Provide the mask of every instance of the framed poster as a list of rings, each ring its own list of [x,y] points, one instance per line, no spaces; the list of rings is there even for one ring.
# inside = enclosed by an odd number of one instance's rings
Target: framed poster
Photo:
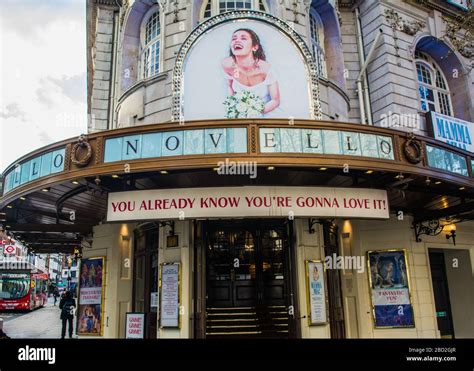
[[[327,322],[327,314],[325,280],[325,276],[324,263],[319,260],[307,260],[305,266],[306,264],[307,292],[308,318],[310,326],[315,325],[325,325]]]
[[[180,263],[161,263],[160,290],[160,324],[161,328],[168,327],[180,328],[180,315],[179,311],[180,303],[180,298],[181,272]]]
[[[84,335],[103,336],[103,330],[104,295],[105,287],[105,257],[97,257],[93,258],[86,258],[81,260],[80,274],[79,279],[79,293],[77,323],[77,335]]]
[[[372,304],[372,308],[375,328],[386,328],[415,327],[413,309],[411,298],[409,282],[409,273],[407,267],[406,250],[385,250],[383,251],[369,251],[367,260]]]
[[[253,17],[225,21],[211,27],[195,41],[186,56],[184,63],[182,104],[183,118],[189,120],[235,118],[286,118],[313,119],[313,112],[308,61],[297,44],[297,42],[283,32],[279,26],[266,19],[258,19],[258,13]],[[250,60],[255,78],[250,83],[246,76],[246,65]],[[204,88],[206,92],[204,100],[201,96]]]
[[[143,339],[145,331],[145,313],[137,312],[126,312],[126,333],[125,338],[130,339]]]

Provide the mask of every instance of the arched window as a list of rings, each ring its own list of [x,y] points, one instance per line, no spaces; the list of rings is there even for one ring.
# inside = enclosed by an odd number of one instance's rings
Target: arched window
[[[242,0],[238,1],[234,0],[205,0],[203,4],[201,20],[204,20],[212,16],[229,11],[238,10],[257,10],[265,12],[268,12],[268,6],[265,0]]]
[[[319,75],[325,77],[327,76],[326,69],[325,57],[324,48],[324,33],[323,24],[317,12],[312,8],[309,15],[309,21],[311,46],[311,50],[314,58],[317,62],[319,71]]]
[[[424,111],[434,111],[445,115],[452,116],[452,104],[448,85],[444,76],[439,67],[433,59],[426,54],[416,51],[415,55],[416,61],[417,79],[418,79],[421,109]]]
[[[158,74],[160,70],[160,41],[161,37],[160,14],[158,10],[156,10],[143,20],[146,22],[142,33],[142,54],[141,58],[143,69],[143,77],[148,78]]]

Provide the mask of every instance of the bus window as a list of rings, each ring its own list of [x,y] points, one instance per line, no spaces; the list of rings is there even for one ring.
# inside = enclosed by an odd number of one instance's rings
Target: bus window
[[[29,274],[0,274],[0,299],[18,299],[23,297],[28,294],[30,286],[30,278]]]

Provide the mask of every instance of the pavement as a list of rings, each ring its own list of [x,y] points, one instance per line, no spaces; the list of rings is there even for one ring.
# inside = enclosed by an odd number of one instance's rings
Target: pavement
[[[61,337],[61,326],[62,324],[60,318],[59,299],[56,306],[53,305],[55,299],[51,298],[48,298],[48,302],[45,307],[37,309],[28,313],[13,317],[8,315],[0,314],[0,318],[9,317],[4,319],[3,330],[5,334],[11,338],[23,338],[42,339],[47,338],[49,339]],[[75,332],[76,319],[75,317],[73,323]],[[77,338],[77,335],[73,334],[73,338]],[[66,330],[66,339],[69,333]]]

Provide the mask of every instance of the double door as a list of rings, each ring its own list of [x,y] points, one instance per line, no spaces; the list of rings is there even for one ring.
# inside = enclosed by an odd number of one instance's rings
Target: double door
[[[135,231],[135,241],[133,279],[133,300],[132,311],[145,314],[145,338],[156,338],[157,334],[157,315],[158,305],[157,301],[158,293],[158,274],[159,270],[158,257],[158,227],[151,223]]]
[[[288,305],[287,270],[287,233],[285,224],[266,221],[238,221],[226,222],[220,221],[218,222],[209,222],[205,228],[206,236],[207,259],[206,263],[207,279],[207,307],[218,308],[232,308],[245,307],[268,308]]]

